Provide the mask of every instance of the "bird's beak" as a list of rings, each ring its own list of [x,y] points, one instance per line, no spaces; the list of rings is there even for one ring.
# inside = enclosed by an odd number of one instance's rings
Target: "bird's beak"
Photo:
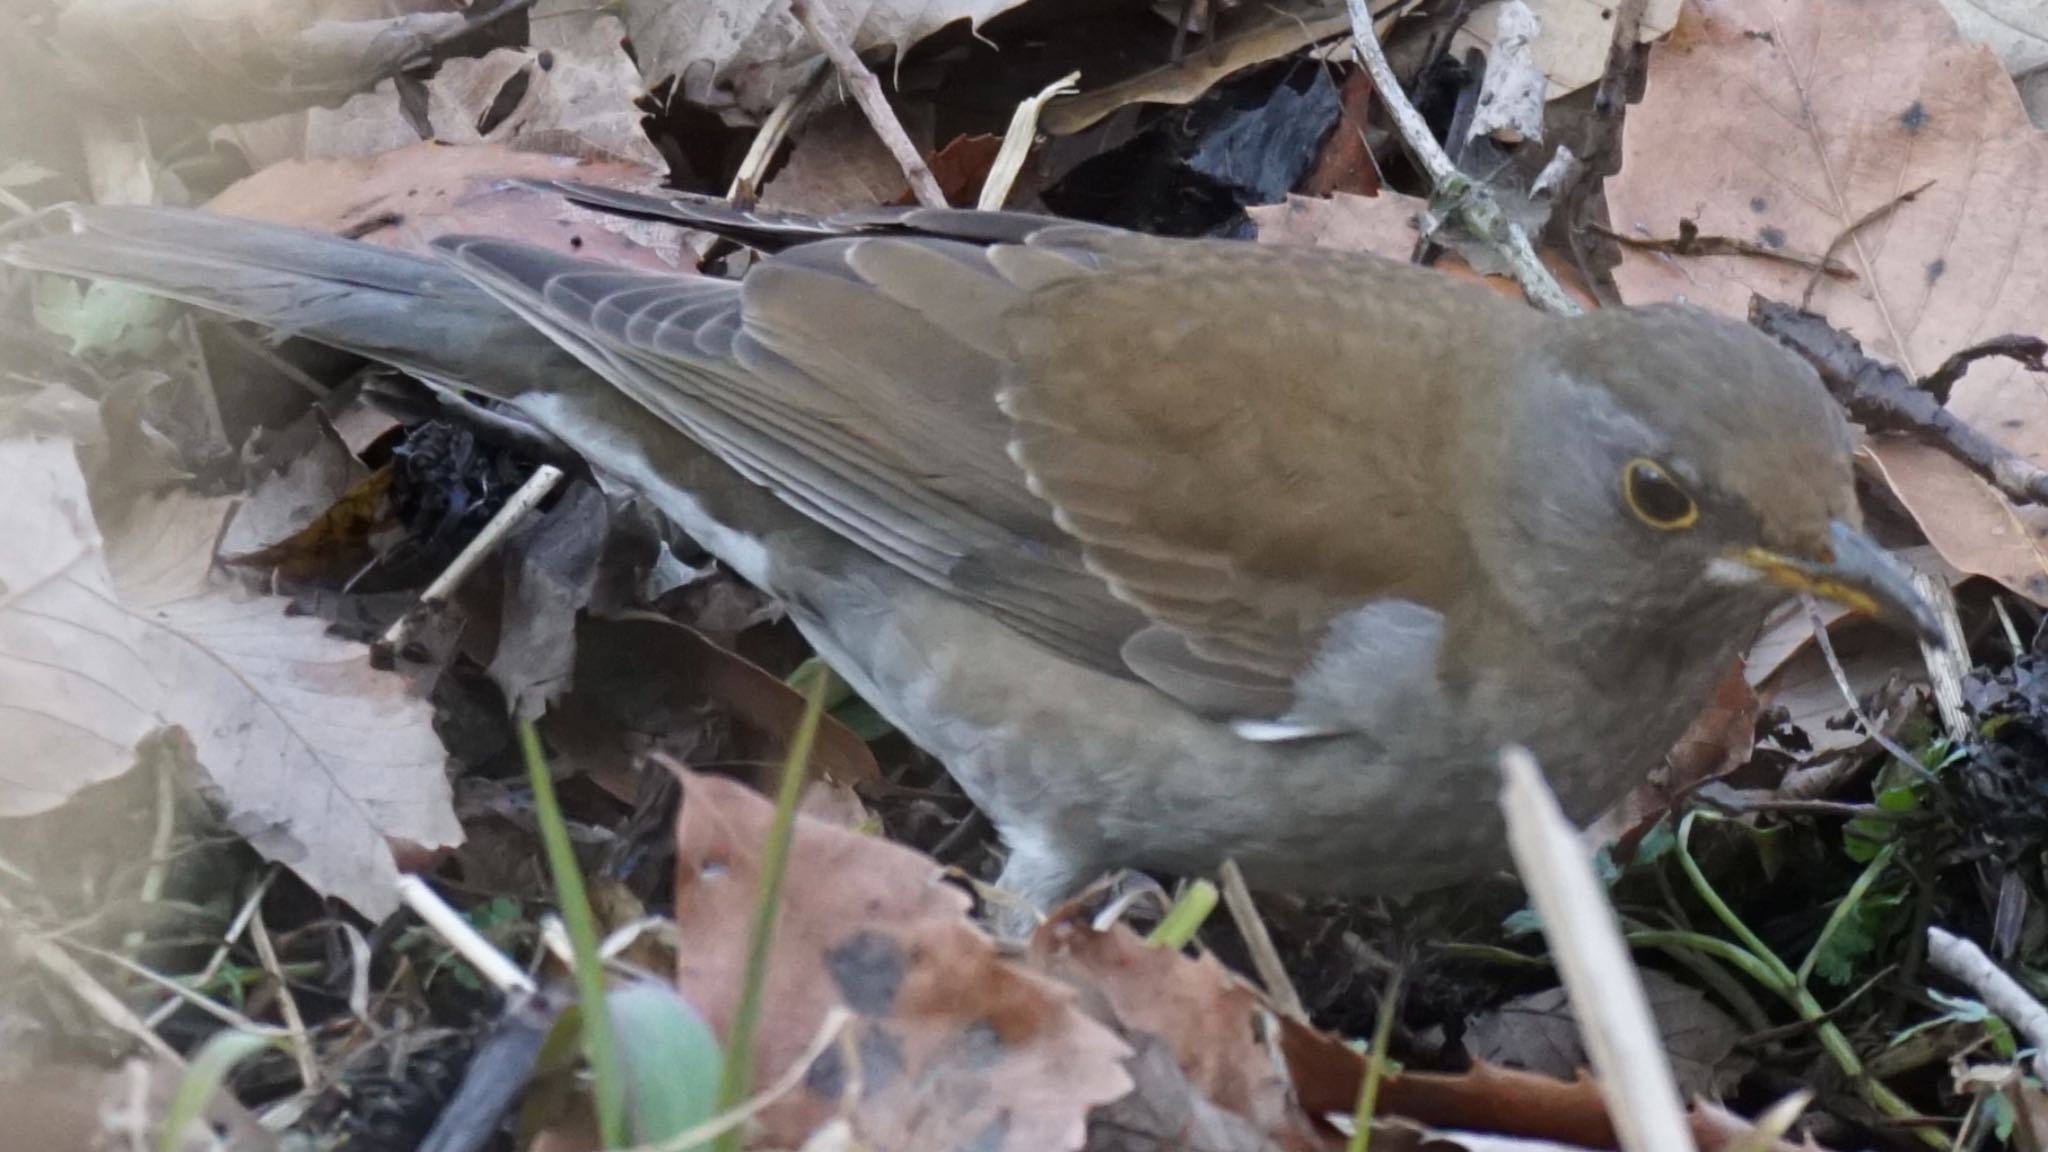
[[[1904,630],[1910,630],[1927,643],[1942,645],[1942,635],[1936,613],[1913,585],[1906,567],[1857,529],[1838,520],[1830,523],[1828,555],[1814,560],[1755,547],[1739,550],[1733,557],[1778,585],[1830,599]]]

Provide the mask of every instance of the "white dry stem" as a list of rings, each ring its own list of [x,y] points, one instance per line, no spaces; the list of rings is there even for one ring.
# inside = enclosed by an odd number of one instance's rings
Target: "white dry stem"
[[[1254,902],[1247,883],[1234,860],[1226,859],[1219,870],[1219,884],[1224,901],[1249,952],[1253,967],[1275,1007],[1283,1014],[1303,1022],[1308,1020],[1304,1005],[1290,979]]]
[[[997,155],[986,176],[976,205],[981,210],[1000,210],[1006,201],[1036,138],[1040,114],[1047,103],[1057,97],[1076,93],[1081,73],[1077,71],[1068,74],[1020,103],[1014,112]]]
[[[542,465],[507,501],[471,542],[429,586],[420,598],[419,607],[428,608],[445,602],[455,589],[497,548],[525,514],[538,504],[563,477],[562,471],[552,465]],[[392,625],[380,642],[387,648],[398,648],[423,614],[417,610],[408,613]]]
[[[1500,803],[1507,822],[1510,848],[1564,985],[1618,1139],[1623,1152],[1696,1152],[1670,1063],[1642,985],[1611,908],[1574,828],[1563,814],[1532,755],[1512,746],[1500,755],[1504,780]]]
[[[1967,741],[1972,734],[1964,703],[1962,683],[1969,670],[1968,649],[1952,592],[1945,576],[1916,568],[1912,577],[1915,588],[1934,611],[1942,632],[1942,646],[1935,646],[1921,639],[1919,646],[1944,728],[1951,740],[1960,743]]]
[[[1927,960],[1935,970],[1971,989],[1986,1006],[2008,1022],[2035,1051],[2035,1070],[2037,1075],[2048,1074],[2048,1010],[2022,986],[2004,971],[1973,942],[1931,925],[1927,931]]]
[[[397,883],[399,896],[449,947],[475,968],[483,978],[504,993],[532,994],[536,989],[533,980],[497,948],[482,936],[462,915],[449,905],[423,881],[413,875],[401,875]]]

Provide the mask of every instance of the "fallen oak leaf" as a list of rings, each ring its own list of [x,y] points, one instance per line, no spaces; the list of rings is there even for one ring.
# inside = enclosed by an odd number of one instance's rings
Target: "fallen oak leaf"
[[[140,740],[168,726],[186,733],[231,826],[267,857],[290,866],[316,890],[346,900],[371,918],[397,909],[392,840],[431,849],[460,841],[431,708],[398,679],[370,670],[363,646],[329,638],[318,619],[286,617],[282,601],[211,583],[207,575],[228,503],[180,492],[145,503],[102,540],[71,445],[61,440],[0,440],[0,468],[17,486],[0,510],[0,530],[12,543],[0,565],[0,695],[10,705],[0,720],[0,742],[17,752],[0,787],[0,815],[24,816],[53,808],[83,787],[127,771]]]
[[[764,1140],[794,1148],[831,1120],[844,1118],[863,1145],[911,1151],[971,1146],[991,1152],[1054,1152],[1082,1147],[1089,1110],[1124,1096],[1133,1084],[1122,1065],[1130,1049],[1111,1032],[1078,1009],[1073,991],[1006,958],[967,918],[968,896],[940,879],[940,866],[907,848],[798,816],[775,945],[768,967],[753,1082],[774,1082],[802,1054],[832,1008],[846,1008],[856,1017],[847,1030],[855,1060],[833,1047],[808,1071],[802,1088],[763,1111]],[[769,802],[734,781],[684,772],[684,802],[677,826],[677,987],[723,1037],[731,1028],[760,877],[761,851],[773,813]]]
[[[1858,273],[1854,283],[1820,280],[1810,307],[1915,378],[1989,335],[2048,331],[2048,236],[2034,223],[2048,207],[2048,139],[2029,123],[2015,87],[1988,50],[1965,41],[1936,0],[1702,0],[1687,9],[1669,43],[1652,50],[1646,96],[1630,110],[1621,170],[1605,186],[1616,229],[1641,234],[1668,234],[1680,218],[1693,218],[1704,233],[1753,236],[1768,246],[1833,252]],[[1628,303],[1679,299],[1739,317],[1753,295],[1790,303],[1806,293],[1810,272],[1735,256],[1680,258],[1625,250],[1614,279]],[[1990,575],[2034,597],[2048,590],[2048,556],[2014,536],[1987,543],[1943,530],[1960,467],[1886,464],[1885,477],[1953,566]],[[2048,396],[2022,367],[2003,361],[1977,363],[1956,386],[1946,411],[2035,466],[2048,466]],[[1896,203],[1907,189],[1919,189],[1910,203]]]

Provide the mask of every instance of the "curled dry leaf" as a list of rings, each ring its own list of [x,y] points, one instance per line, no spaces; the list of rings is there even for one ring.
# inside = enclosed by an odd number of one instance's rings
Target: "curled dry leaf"
[[[13,543],[0,558],[0,693],[11,704],[0,721],[0,743],[16,752],[0,788],[0,816],[47,811],[84,787],[127,770],[139,740],[167,726],[182,729],[219,797],[229,823],[264,855],[292,867],[313,887],[379,917],[397,908],[391,839],[434,848],[460,840],[429,705],[410,696],[400,679],[371,670],[363,646],[330,639],[319,620],[284,616],[284,602],[208,583],[208,571],[228,503],[178,493],[141,505],[103,541],[70,444],[52,440],[0,440],[0,470],[15,487],[0,509],[0,534]]]
[[[1100,932],[1069,916],[1043,924],[1030,941],[1033,955],[1047,971],[1103,999],[1113,1019],[1134,1043],[1145,1037],[1161,1040],[1191,1087],[1215,1105],[1249,1121],[1269,1139],[1285,1148],[1320,1148],[1313,1124],[1294,1101],[1291,1087],[1262,1041],[1273,1015],[1259,994],[1206,953],[1191,959],[1176,950],[1148,945],[1122,924]]]
[[[993,942],[966,920],[967,896],[941,879],[937,864],[901,846],[799,817],[765,994],[753,1082],[768,1084],[804,1051],[834,1006],[856,1014],[843,1039],[810,1069],[801,1088],[763,1113],[764,1139],[775,1146],[796,1147],[833,1117],[844,1117],[862,1146],[910,1150],[960,1148],[1046,1152],[1081,1147],[1089,1111],[1130,1091],[1124,1043],[1077,1008],[1072,991],[999,955]],[[731,1026],[760,878],[761,847],[773,815],[770,803],[735,782],[686,773],[678,836],[676,911],[679,988],[723,1036]]]
[[[787,0],[697,0],[687,4],[668,0],[624,0],[624,19],[648,87],[655,90],[671,79],[678,80],[681,98],[695,104],[759,117],[796,89],[822,60],[822,53],[809,39]],[[808,0],[828,10],[857,53],[865,56],[886,47],[898,58],[905,49],[956,20],[968,20],[974,27],[1022,2],[1010,0]]]
[[[1620,1146],[1595,1082],[1583,1074],[1569,1081],[1480,1062],[1464,1073],[1393,1072],[1384,1077],[1378,1099],[1378,1115],[1415,1121],[1433,1128],[1475,1130],[1590,1149],[1610,1149]],[[1280,1049],[1297,1086],[1302,1106],[1314,1116],[1351,1114],[1365,1063],[1362,1055],[1336,1039],[1291,1019],[1281,1020]],[[1766,1143],[1753,1124],[1697,1099],[1688,1111],[1689,1126],[1700,1152],[1742,1149],[1752,1152],[1812,1152],[1813,1145],[1795,1145],[1783,1140]]]
[[[343,99],[407,67],[428,61],[439,47],[461,35],[504,2],[467,5],[451,0],[72,0],[59,15],[53,48],[76,93],[135,115],[183,114],[213,121],[239,121]]]
[[[2002,333],[2048,333],[2048,234],[2037,223],[2048,210],[2048,140],[2028,122],[2018,94],[1991,51],[1965,41],[1937,0],[1704,0],[1690,7],[1669,43],[1653,50],[1646,97],[1629,112],[1622,169],[1606,186],[1616,228],[1633,234],[1670,237],[1688,217],[1706,234],[1752,238],[1768,246],[1821,253],[1872,212],[1894,207],[1842,240],[1835,256],[1856,270],[1855,281],[1820,280],[1811,305],[1877,355],[1921,377],[1958,349]],[[2034,578],[2048,573],[2048,556],[2018,536],[1951,530],[2010,520],[2007,503],[1944,454],[1900,451],[1898,441],[1870,445],[1888,480],[1950,563],[2040,599]],[[1614,280],[1630,303],[1680,298],[1735,316],[1746,315],[1750,294],[1796,303],[1811,277],[1800,268],[1738,256],[1683,258],[1626,250]],[[2048,464],[2048,388],[2009,360],[1979,362],[1954,389],[1948,409],[2036,465]]]

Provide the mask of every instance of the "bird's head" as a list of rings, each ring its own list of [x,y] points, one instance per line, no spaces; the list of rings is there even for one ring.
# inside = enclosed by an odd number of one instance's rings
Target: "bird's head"
[[[1898,562],[1863,533],[1851,472],[1849,427],[1809,365],[1746,325],[1682,305],[1609,310],[1549,325],[1515,366],[1522,383],[1500,418],[1501,468],[1486,468],[1491,493],[1472,531],[1483,558],[1524,616],[1547,633],[1610,629],[1609,637],[1656,636],[1735,642],[1729,631],[1753,624],[1771,604],[1792,592],[1815,593],[1928,638],[1938,635],[1935,616]]]

